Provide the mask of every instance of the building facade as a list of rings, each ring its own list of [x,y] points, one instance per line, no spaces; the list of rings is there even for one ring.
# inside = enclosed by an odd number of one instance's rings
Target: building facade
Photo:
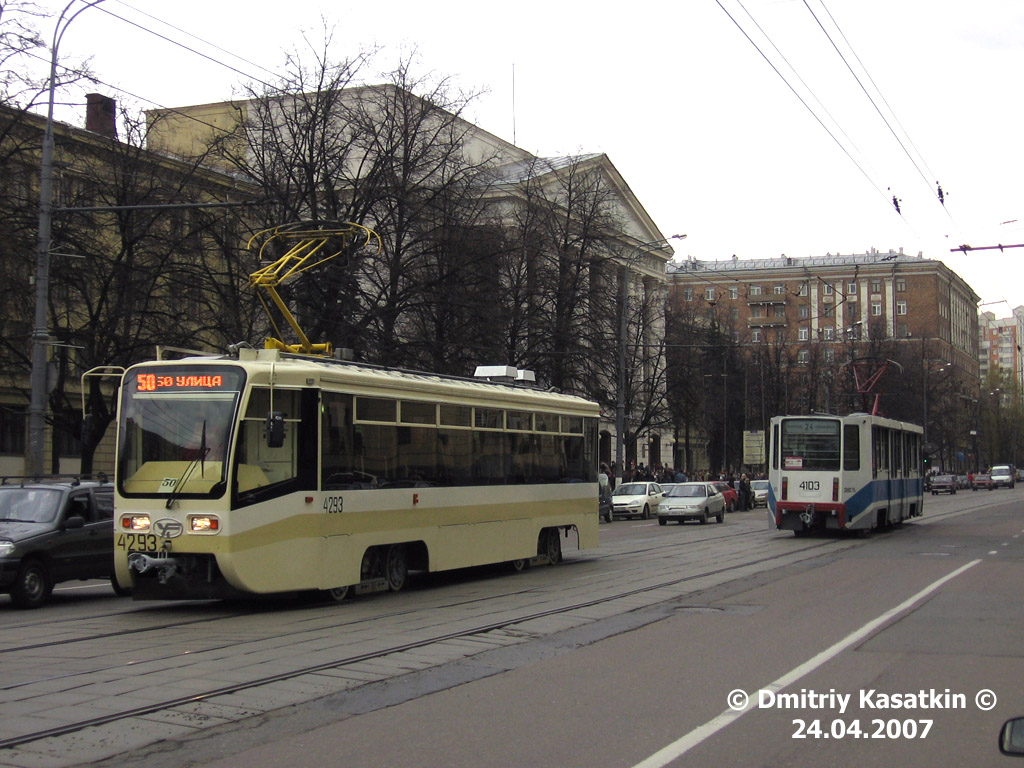
[[[1014,309],[1010,317],[998,318],[991,312],[981,312],[979,323],[979,351],[980,373],[982,380],[986,380],[990,375],[1009,375],[1016,381],[1019,388],[1024,386],[1024,354],[1022,354],[1022,342],[1024,342],[1024,305]]]
[[[878,409],[882,414],[924,425],[930,451],[951,467],[967,465],[971,431],[976,430],[979,385],[977,293],[943,262],[893,251],[872,250],[862,254],[713,261],[692,260],[670,263],[668,274],[675,306],[711,324],[730,339],[737,356],[743,358],[744,424],[765,424],[772,415],[824,411],[838,413]],[[738,428],[734,424],[732,440],[739,440]],[[883,368],[876,381],[869,383],[872,375]]]

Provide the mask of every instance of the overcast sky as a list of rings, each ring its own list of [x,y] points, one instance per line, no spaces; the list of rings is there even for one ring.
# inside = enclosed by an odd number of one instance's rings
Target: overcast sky
[[[367,82],[412,47],[418,51],[419,72],[452,76],[464,89],[484,91],[469,115],[483,128],[540,156],[606,152],[664,235],[687,233],[675,246],[677,256],[711,260],[898,250],[944,260],[976,290],[988,310],[1004,317],[1024,300],[1024,248],[957,254],[951,248],[1024,244],[1024,210],[1021,77],[1024,72],[1024,2],[1013,0],[680,0],[606,5],[568,0],[495,4],[452,0],[343,3],[320,0],[107,0],[74,20],[60,44],[61,57],[92,55],[100,90],[142,108],[215,102],[231,98],[246,76],[264,79],[282,67],[284,50],[301,44],[303,30],[320,41],[323,17],[337,25],[335,58],[341,60],[375,44],[384,48]],[[58,15],[68,1],[39,1]],[[60,118],[80,123],[85,110],[70,110]],[[157,37],[145,28],[204,53],[205,57]],[[41,25],[45,38],[53,36],[52,21]],[[945,193],[945,207],[938,201],[937,181]]]

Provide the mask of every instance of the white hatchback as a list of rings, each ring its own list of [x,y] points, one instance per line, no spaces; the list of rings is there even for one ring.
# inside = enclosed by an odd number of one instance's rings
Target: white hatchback
[[[664,495],[664,491],[658,483],[650,482],[631,482],[622,484],[616,487],[612,495],[614,517],[639,517],[647,520],[656,513]]]

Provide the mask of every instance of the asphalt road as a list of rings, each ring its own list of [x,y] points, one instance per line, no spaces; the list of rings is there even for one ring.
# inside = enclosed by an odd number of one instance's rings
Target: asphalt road
[[[406,594],[377,596],[345,605],[295,611],[238,612],[223,620],[258,635],[268,663],[279,663],[303,647],[287,640],[312,622],[335,621],[332,637],[365,644],[416,634],[442,614],[447,625],[520,609],[532,617],[487,634],[450,640],[444,656],[432,645],[414,655],[384,657],[371,667],[348,663],[333,673],[351,678],[343,691],[307,687],[288,700],[274,700],[263,688],[219,699],[220,717],[188,729],[167,711],[134,721],[132,738],[118,742],[118,724],[0,753],[0,765],[252,768],[275,766],[681,766],[1014,765],[996,749],[996,735],[1005,718],[1024,714],[1024,619],[1020,585],[1024,583],[1024,488],[926,499],[925,519],[863,539],[828,537],[802,539],[768,529],[764,510],[729,515],[724,525],[658,526],[655,520],[603,524],[600,550],[571,554],[564,565],[510,576],[485,572],[428,580]],[[198,654],[209,639],[213,607],[175,608],[174,615],[196,621],[173,632]],[[71,621],[83,611],[79,594],[59,595],[54,608]],[[98,585],[89,606],[121,606]],[[574,610],[538,618],[538,609],[564,603]],[[20,667],[25,686],[36,685],[40,671]],[[112,627],[145,614],[90,621]],[[130,638],[105,641],[112,647],[130,647]],[[21,616],[0,604],[3,620]],[[193,681],[184,668],[176,684]]]

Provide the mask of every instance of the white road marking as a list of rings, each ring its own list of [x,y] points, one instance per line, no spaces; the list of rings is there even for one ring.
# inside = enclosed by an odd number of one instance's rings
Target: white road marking
[[[981,560],[974,560],[937,580],[900,604],[864,625],[833,645],[792,670],[768,685],[753,690],[769,690],[776,692],[785,688],[829,661],[840,653],[861,640],[898,615],[909,610],[949,581],[981,562]],[[740,718],[756,704],[757,696],[752,694],[745,708],[738,711],[728,709],[708,722],[698,727],[637,764],[634,768],[661,768],[676,759],[714,734]]]

